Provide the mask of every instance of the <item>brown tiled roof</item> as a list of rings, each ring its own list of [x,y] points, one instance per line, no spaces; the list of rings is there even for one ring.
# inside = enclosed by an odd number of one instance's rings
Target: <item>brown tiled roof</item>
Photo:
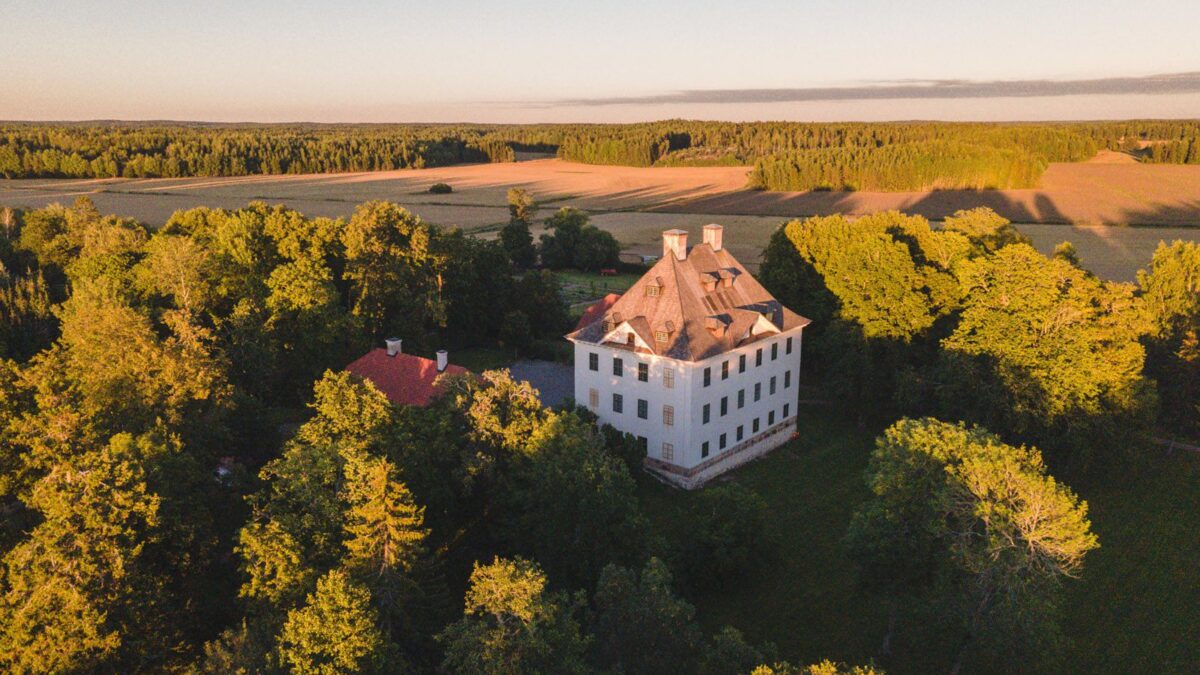
[[[693,361],[709,358],[760,338],[762,334],[748,335],[761,319],[766,319],[775,330],[784,331],[807,325],[810,321],[783,306],[724,248],[715,251],[709,244],[703,243],[690,247],[685,260],[679,260],[672,254],[665,255],[603,314],[607,321],[594,321],[579,327],[566,337],[579,342],[600,344],[608,331],[625,322],[650,345],[652,353],[677,359]],[[656,342],[654,333],[667,332],[667,342]],[[660,286],[653,296],[647,292],[648,285]]]
[[[590,305],[584,312],[574,329],[577,331],[598,320],[620,299],[621,295],[614,293],[610,293],[603,298]]]
[[[396,405],[426,406],[440,389],[433,383],[439,374],[435,361],[414,355],[401,353],[389,357],[385,348],[376,348],[348,365],[345,370],[371,381]],[[448,365],[444,373],[452,375],[469,374],[466,369],[456,365]]]

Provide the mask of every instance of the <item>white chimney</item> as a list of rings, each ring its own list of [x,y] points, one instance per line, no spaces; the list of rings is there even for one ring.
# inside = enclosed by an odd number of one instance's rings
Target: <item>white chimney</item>
[[[389,357],[393,357],[402,352],[402,339],[398,338],[387,338],[385,342],[387,354]]]
[[[678,229],[674,229],[663,232],[663,257],[673,254],[677,260],[685,260],[687,256],[687,240],[688,234],[686,230]]]
[[[447,350],[439,350],[436,352],[437,366],[437,370],[439,373],[445,371],[448,365],[448,354]]]
[[[703,227],[703,243],[710,245],[713,251],[718,251],[722,250],[723,228],[720,224],[710,224]]]

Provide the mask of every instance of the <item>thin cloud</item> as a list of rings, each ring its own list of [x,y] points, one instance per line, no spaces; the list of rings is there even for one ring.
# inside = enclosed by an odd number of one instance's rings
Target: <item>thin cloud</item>
[[[550,106],[591,106],[663,104],[770,103],[902,99],[956,99],[1018,97],[1048,97],[1090,95],[1136,95],[1200,93],[1200,71],[1135,77],[1120,77],[1080,80],[1019,80],[997,81],[947,80],[894,80],[855,86],[796,88],[692,90],[644,96],[568,99],[551,102]]]

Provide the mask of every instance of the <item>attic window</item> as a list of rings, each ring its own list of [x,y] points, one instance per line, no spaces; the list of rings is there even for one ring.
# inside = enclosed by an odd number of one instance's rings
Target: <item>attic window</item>
[[[605,318],[602,323],[602,328],[604,333],[609,333],[613,328],[613,323],[611,319]]]
[[[660,293],[660,287],[654,284],[646,285],[646,296],[651,297],[658,297]]]
[[[667,331],[663,330],[658,330],[660,331],[655,331],[655,341],[659,343],[667,343],[669,335]]]

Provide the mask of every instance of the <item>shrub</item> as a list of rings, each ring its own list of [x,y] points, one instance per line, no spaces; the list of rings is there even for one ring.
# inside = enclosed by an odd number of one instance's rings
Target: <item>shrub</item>
[[[446,183],[434,183],[427,191],[432,194],[448,194],[453,192],[452,186]]]

